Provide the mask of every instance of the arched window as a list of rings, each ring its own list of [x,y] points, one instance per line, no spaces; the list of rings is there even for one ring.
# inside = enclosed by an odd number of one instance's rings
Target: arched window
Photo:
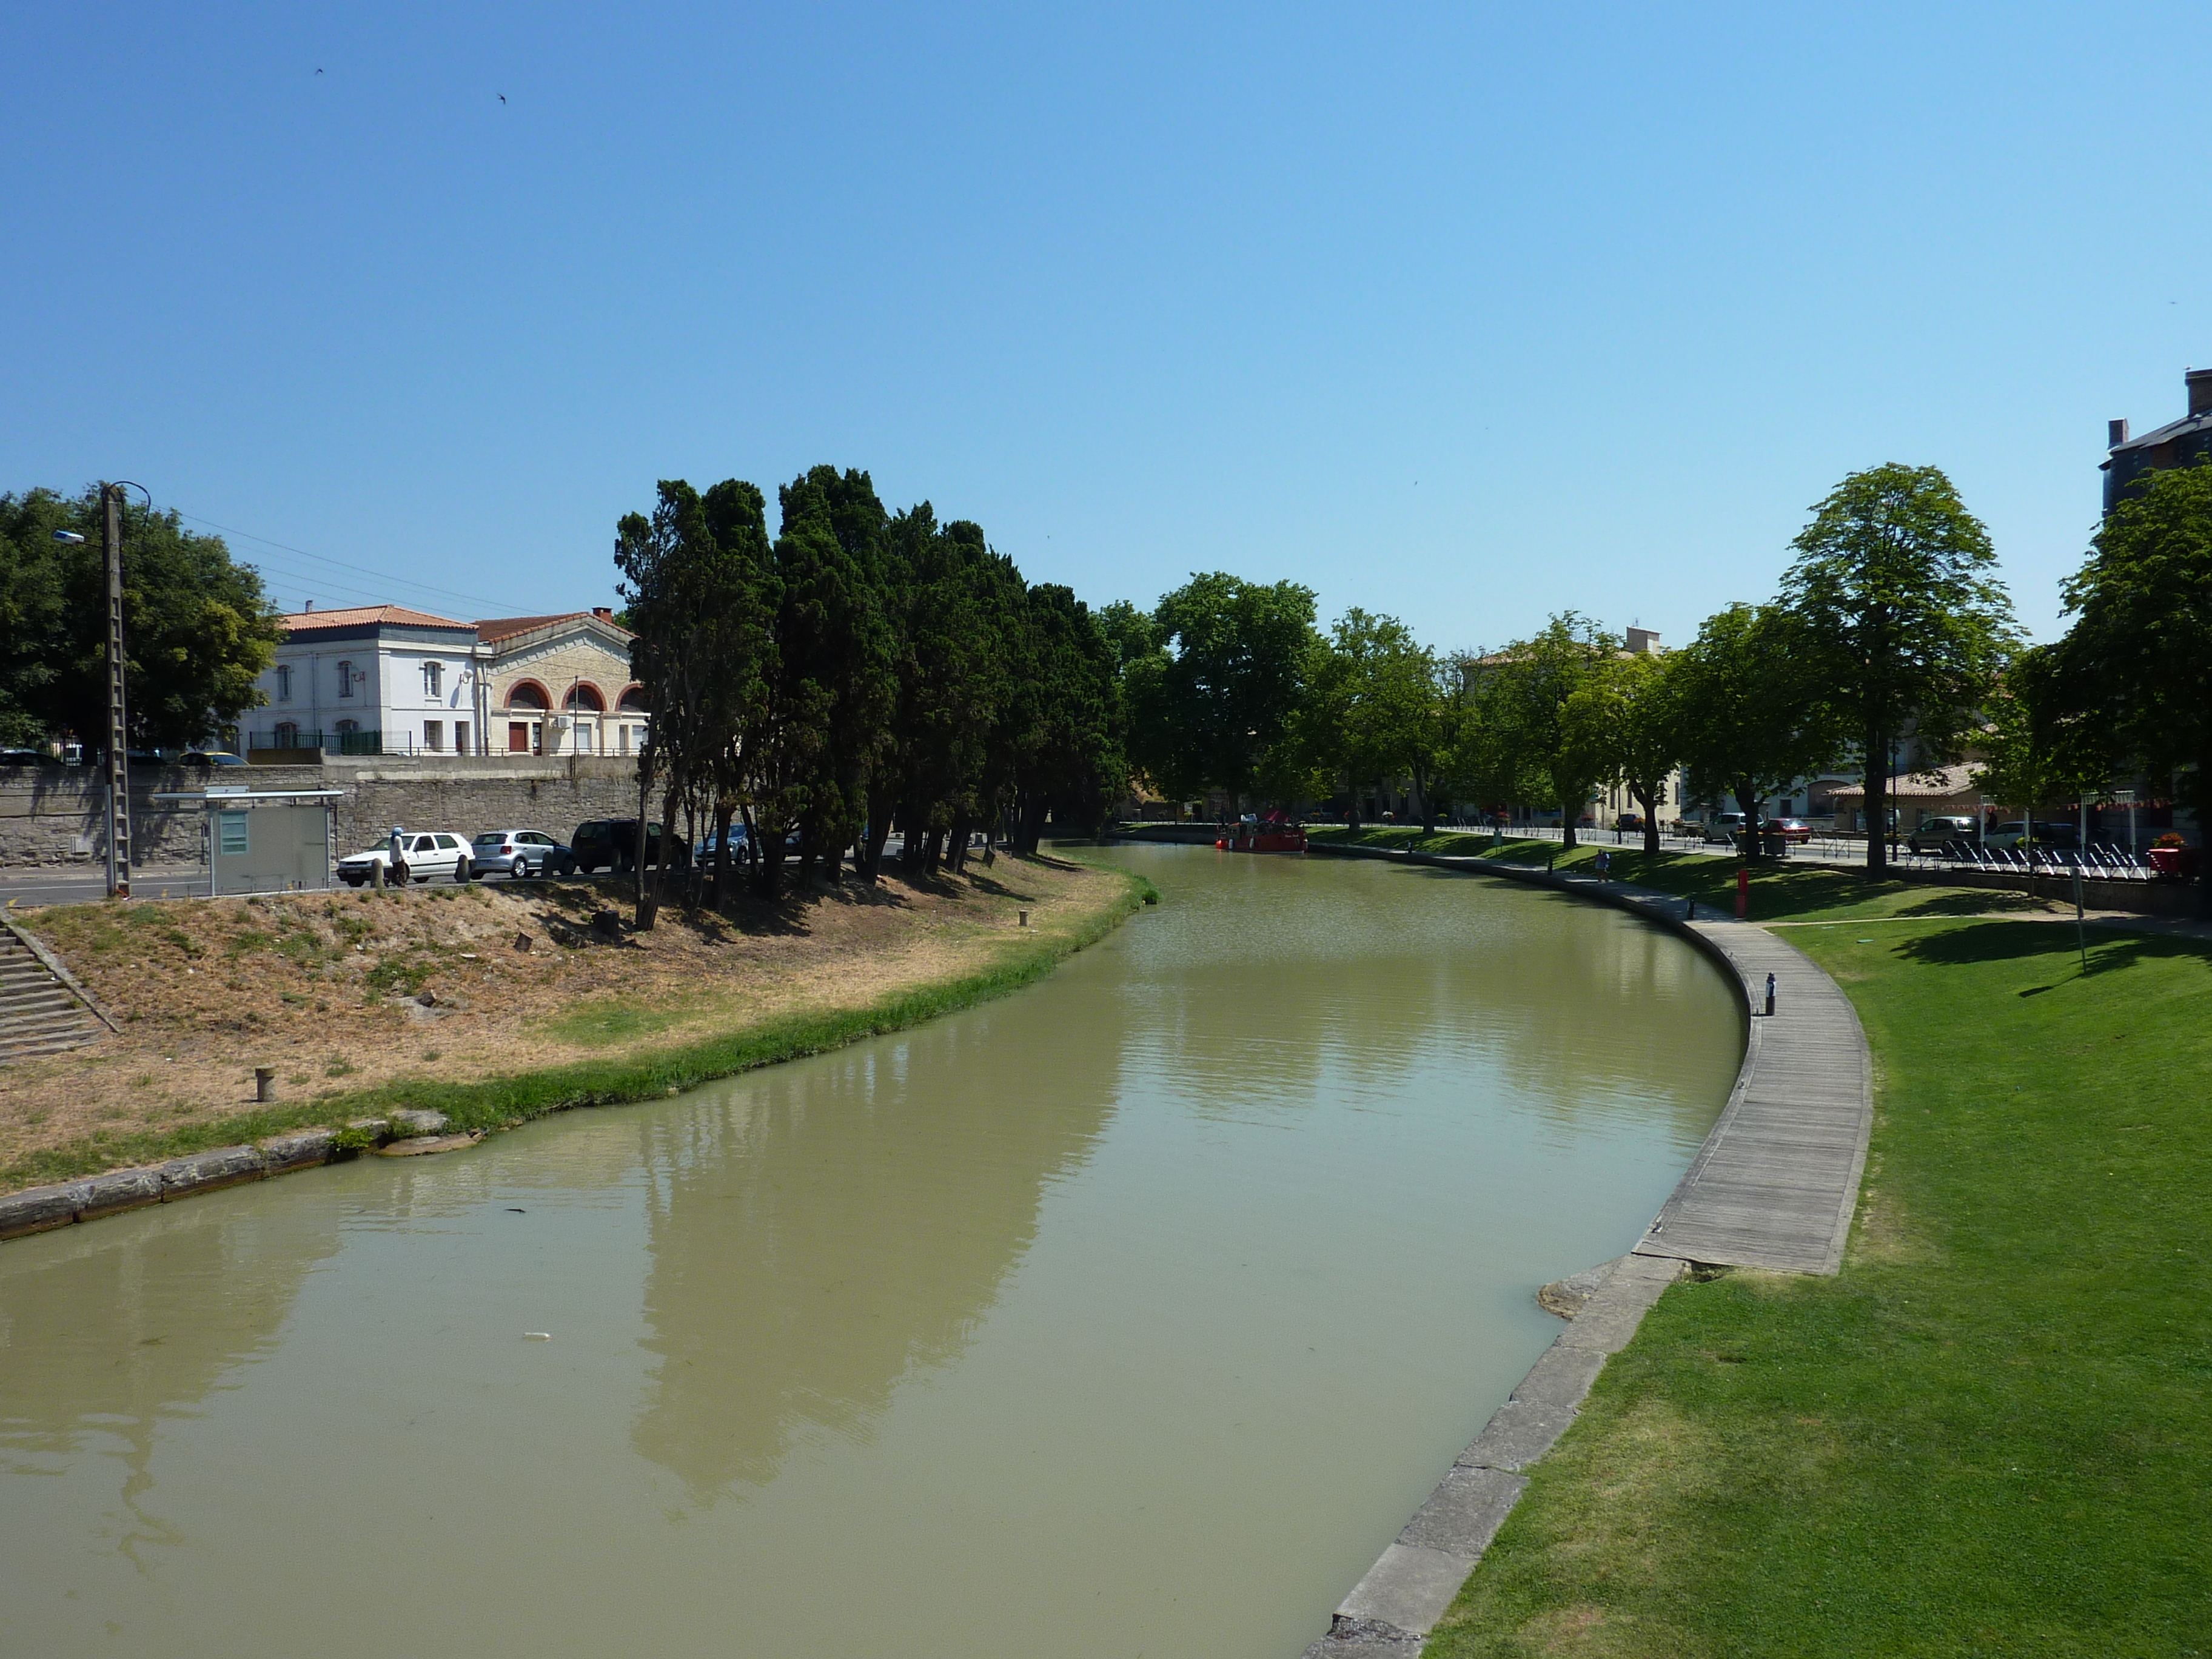
[[[533,681],[523,681],[510,689],[507,704],[511,710],[543,711],[550,707],[544,689]]]
[[[353,665],[349,660],[340,660],[337,665],[337,696],[342,698],[350,698],[354,694],[354,683]]]
[[[299,728],[295,722],[279,722],[274,728],[273,738],[273,746],[281,750],[292,750],[299,747]]]
[[[289,701],[292,694],[292,669],[290,664],[279,664],[275,670],[276,696],[278,701]]]
[[[580,684],[571,687],[564,699],[564,708],[571,711],[601,713],[605,711],[605,699],[596,688],[587,684]]]
[[[643,714],[650,712],[641,687],[632,686],[626,689],[620,696],[618,706],[621,712]]]

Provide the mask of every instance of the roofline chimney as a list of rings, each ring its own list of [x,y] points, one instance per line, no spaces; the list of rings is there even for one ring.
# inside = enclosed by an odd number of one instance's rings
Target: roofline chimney
[[[2185,378],[2188,400],[2188,415],[2192,417],[2212,413],[2212,369],[2198,370],[2191,368],[2185,371]]]
[[[2130,422],[2125,418],[2108,420],[2108,448],[2116,449],[2129,441]]]

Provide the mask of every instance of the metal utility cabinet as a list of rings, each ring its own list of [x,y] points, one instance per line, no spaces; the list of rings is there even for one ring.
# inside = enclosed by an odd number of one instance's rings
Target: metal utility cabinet
[[[211,895],[331,889],[333,884],[332,802],[343,791],[261,792],[211,787],[202,793],[165,794],[155,798],[204,806],[204,847]]]

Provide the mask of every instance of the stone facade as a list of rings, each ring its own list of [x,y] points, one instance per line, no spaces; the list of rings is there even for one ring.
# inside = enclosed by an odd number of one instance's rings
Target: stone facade
[[[492,653],[483,671],[489,689],[490,752],[548,757],[633,757],[642,743],[648,718],[630,672],[630,635],[604,610],[564,615],[489,620],[477,623],[480,641]]]

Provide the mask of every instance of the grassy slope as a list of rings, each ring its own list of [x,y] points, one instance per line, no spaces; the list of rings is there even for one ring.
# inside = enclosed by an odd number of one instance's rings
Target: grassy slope
[[[1102,938],[1133,912],[1159,899],[1157,889],[1142,876],[1109,868],[1123,885],[1111,902],[1060,924],[1053,917],[1026,938],[1014,938],[981,967],[957,977],[889,994],[866,1005],[754,1021],[707,1041],[469,1083],[446,1083],[430,1076],[402,1079],[386,1087],[179,1126],[175,1130],[104,1136],[100,1141],[53,1148],[0,1170],[0,1191],[125,1165],[150,1163],[216,1146],[238,1144],[295,1128],[343,1122],[404,1105],[443,1110],[461,1127],[489,1127],[516,1123],[561,1109],[648,1098],[767,1064],[831,1049],[882,1032],[901,1029],[1019,988],[1042,976],[1065,957]]]
[[[2212,1169],[2212,948],[2179,940],[2101,934],[2080,972],[2071,929],[2031,922],[1930,920],[1917,925],[1791,933],[1853,995],[1877,1055],[1878,1114],[1865,1190],[1843,1274],[1829,1280],[1739,1273],[1672,1288],[1600,1382],[1426,1651],[1437,1659],[1511,1655],[2172,1655],[2212,1651],[2212,1279],[2206,1270]]]

